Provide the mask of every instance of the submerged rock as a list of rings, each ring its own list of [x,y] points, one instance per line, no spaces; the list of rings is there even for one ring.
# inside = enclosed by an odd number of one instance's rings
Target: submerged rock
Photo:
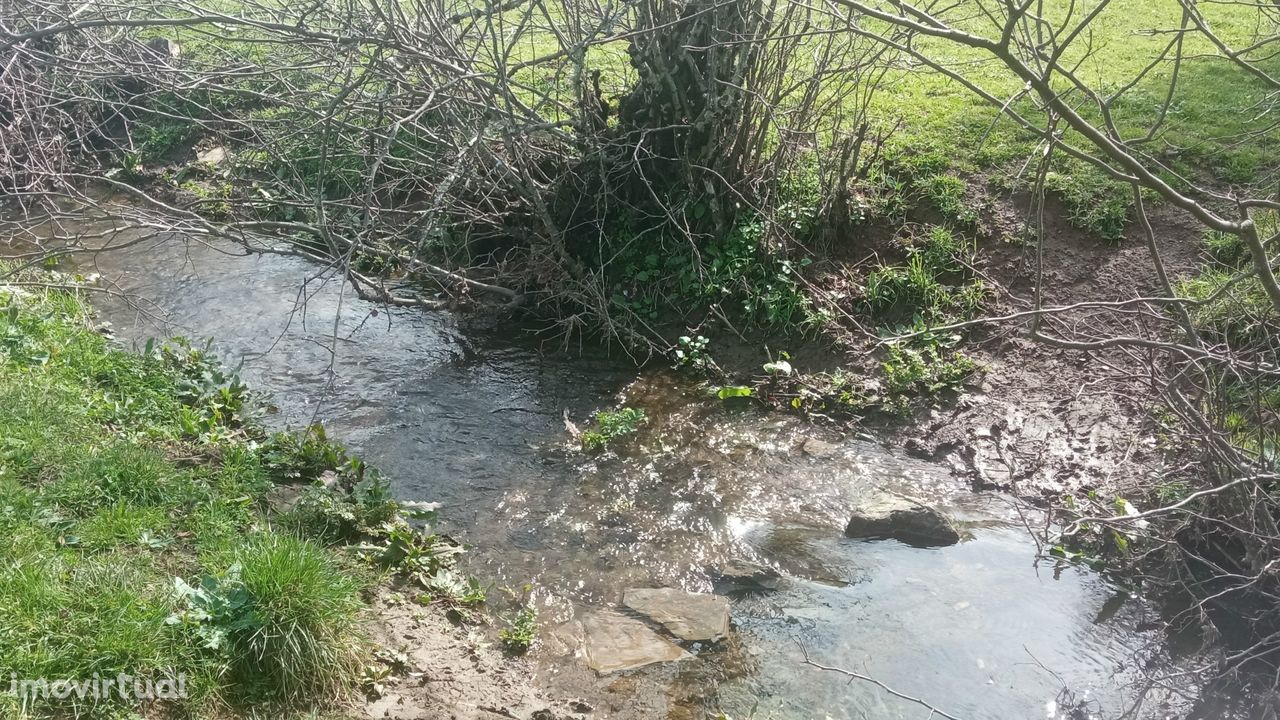
[[[944,546],[956,544],[960,539],[960,535],[948,518],[935,509],[904,499],[890,497],[862,507],[855,512],[846,526],[845,535],[850,538],[883,539],[894,539],[919,547]]]
[[[839,445],[815,438],[809,437],[804,440],[801,446],[801,450],[807,455],[815,458],[826,459],[834,457],[840,453],[842,448]]]
[[[611,612],[595,612],[582,619],[585,653],[588,666],[602,674],[632,669],[655,663],[676,661],[691,657],[689,653],[652,630],[641,621]]]
[[[770,567],[742,561],[732,561],[709,571],[715,578],[717,592],[739,593],[768,592],[777,590],[784,584],[781,576],[776,570]]]
[[[624,593],[624,605],[660,623],[674,635],[688,641],[714,641],[727,635],[729,631],[729,619],[728,600],[724,597],[702,593],[693,593],[671,588],[652,589],[632,588]]]

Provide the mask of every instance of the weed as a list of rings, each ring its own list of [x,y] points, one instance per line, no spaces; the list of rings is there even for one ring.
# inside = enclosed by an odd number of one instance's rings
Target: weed
[[[499,631],[499,639],[507,650],[514,654],[522,654],[528,650],[536,638],[537,634],[537,612],[532,606],[526,606],[517,612],[509,622],[507,627]]]
[[[946,219],[967,226],[973,226],[979,219],[978,212],[965,201],[967,183],[957,176],[943,173],[928,176],[917,182],[918,186],[935,209]]]
[[[891,345],[884,366],[887,380],[886,388],[889,392],[903,394],[908,392],[921,390],[928,393],[934,393],[946,388],[955,389],[976,367],[973,361],[956,352],[946,358],[934,345],[919,350],[897,344]]]
[[[313,481],[319,478],[323,473],[351,467],[352,460],[341,445],[329,441],[322,425],[311,425],[301,435],[285,432],[274,433],[262,447],[263,464],[277,481],[284,482]]]
[[[581,443],[584,450],[589,451],[599,451],[604,449],[609,442],[625,435],[633,433],[647,420],[644,411],[638,408],[624,407],[615,411],[601,411],[596,414],[596,429],[585,432],[581,435]]]
[[[812,316],[812,308],[795,274],[810,262],[807,257],[796,262],[780,255],[765,244],[766,223],[757,216],[743,212],[729,232],[695,251],[686,239],[663,238],[656,242],[667,251],[655,252],[648,240],[643,244],[636,242],[627,223],[620,223],[605,245],[616,249],[609,264],[616,283],[611,300],[612,307],[647,321],[656,321],[665,313],[682,314],[714,304],[749,324],[788,329]]]
[[[697,372],[704,372],[716,366],[707,351],[709,340],[701,334],[695,337],[682,336],[678,339],[676,348],[672,351],[675,369],[685,369]]]
[[[949,353],[932,344],[919,349],[900,344],[889,345],[888,354],[882,366],[885,376],[886,408],[905,413],[911,397],[922,394],[931,395],[946,390],[957,390],[963,382],[977,367],[973,360],[956,351]]]
[[[182,605],[181,609],[169,616],[166,623],[185,628],[194,634],[200,647],[215,651],[225,649],[231,636],[244,632],[253,632],[261,628],[262,622],[253,609],[248,592],[241,580],[241,567],[237,564],[227,569],[221,576],[203,575],[195,587],[180,578],[174,578],[175,592]]]

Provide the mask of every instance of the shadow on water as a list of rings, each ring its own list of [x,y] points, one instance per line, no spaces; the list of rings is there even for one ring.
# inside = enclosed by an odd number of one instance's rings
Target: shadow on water
[[[204,245],[156,242],[100,257],[96,267],[115,288],[149,302],[147,313],[114,297],[100,303],[102,314],[126,343],[159,336],[215,337],[218,353],[279,404],[278,421],[296,428],[317,420],[384,470],[401,496],[443,502],[449,530],[472,546],[469,571],[502,587],[534,586],[545,630],[539,670],[555,691],[590,697],[598,710],[617,717],[852,718],[925,718],[929,711],[872,686],[801,665],[801,644],[816,661],[857,671],[969,720],[1089,717],[1090,708],[1113,718],[1129,706],[1146,668],[1171,664],[1151,610],[1080,567],[1045,565],[1017,515],[1001,496],[966,493],[942,468],[901,456],[875,443],[828,437],[793,418],[725,408],[670,371],[637,369],[598,353],[569,356],[541,352],[529,335],[507,324],[475,328],[448,314],[382,308],[357,299],[304,260],[273,256],[233,257]],[[735,631],[728,641],[693,647],[694,659],[600,678],[580,663],[576,647],[556,632],[584,614],[619,603],[625,587],[669,587],[729,594]],[[969,537],[956,546],[928,549],[842,537],[850,506],[876,493],[900,493],[928,500],[957,518]],[[599,457],[574,449],[564,427],[564,412],[582,423],[593,410],[622,402],[645,408],[650,421],[636,434]],[[1152,693],[1138,717],[1160,717],[1188,702],[1177,690]],[[806,439],[823,438],[823,452],[807,452]],[[743,566],[758,579],[734,581]]]

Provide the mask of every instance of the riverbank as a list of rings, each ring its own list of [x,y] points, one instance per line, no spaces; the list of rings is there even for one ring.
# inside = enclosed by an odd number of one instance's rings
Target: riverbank
[[[258,423],[263,401],[205,351],[180,342],[149,346],[141,355],[118,350],[97,328],[73,277],[27,273],[0,288],[0,533],[5,537],[0,572],[0,676],[15,679],[16,692],[0,692],[0,713],[9,718],[250,717],[269,709],[275,717],[494,717],[519,711],[522,717],[551,706],[531,686],[528,666],[477,636],[492,621],[483,607],[483,587],[456,570],[457,544],[408,519],[431,520],[429,507],[390,498],[383,479],[320,432],[270,434]],[[60,680],[72,689],[58,698]]]

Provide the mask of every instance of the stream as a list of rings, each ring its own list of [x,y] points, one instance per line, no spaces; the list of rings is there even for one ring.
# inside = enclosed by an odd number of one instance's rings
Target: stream
[[[543,634],[533,658],[542,681],[554,691],[585,698],[608,717],[914,719],[930,718],[929,709],[866,682],[804,665],[802,659],[853,670],[967,720],[1115,718],[1131,708],[1147,672],[1195,660],[1171,651],[1157,608],[1131,598],[1088,569],[1043,559],[1026,525],[1044,522],[997,494],[974,494],[942,467],[907,457],[867,436],[843,437],[795,418],[726,407],[688,379],[660,367],[644,369],[590,348],[551,353],[522,328],[440,312],[387,308],[357,299],[342,283],[303,259],[279,256],[238,256],[231,250],[193,243],[155,241],[98,257],[81,268],[101,273],[105,284],[145,302],[98,297],[101,316],[125,345],[173,335],[213,339],[216,352],[278,406],[270,422],[299,428],[316,420],[386,474],[400,498],[442,502],[443,530],[471,546],[464,569],[491,584],[494,602],[529,584]],[[620,603],[625,588],[670,587],[729,596],[733,631],[724,642],[686,645],[693,658],[601,676],[584,665],[574,645],[573,620]],[[842,536],[851,506],[861,498],[889,492],[925,499],[955,519],[966,539],[950,547],[916,548],[891,540],[851,540]],[[649,419],[639,432],[597,457],[578,452],[565,426],[565,415],[584,425],[594,411],[621,403],[643,408]],[[1132,717],[1169,717],[1196,701],[1191,688],[1151,692]],[[764,587],[732,580],[742,566],[765,574]]]

